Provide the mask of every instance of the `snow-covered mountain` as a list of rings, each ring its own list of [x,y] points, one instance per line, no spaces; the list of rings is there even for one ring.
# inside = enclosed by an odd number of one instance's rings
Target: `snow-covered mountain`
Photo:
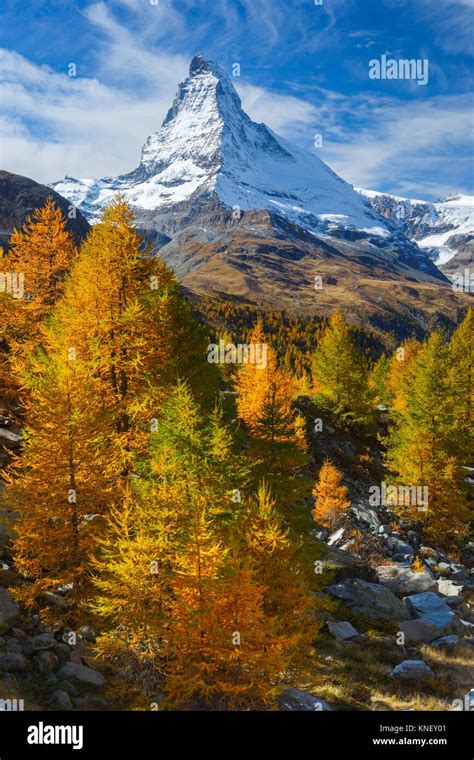
[[[474,196],[451,194],[442,201],[434,202],[411,199],[364,189],[356,188],[361,195],[367,198],[373,207],[381,216],[394,222],[412,240],[421,248],[427,252],[437,265],[447,271],[453,271],[462,266],[473,262],[474,244]]]
[[[228,75],[216,64],[198,55],[191,62],[188,78],[179,85],[178,93],[160,129],[146,140],[138,167],[127,174],[99,179],[75,179],[69,176],[53,184],[54,189],[74,203],[92,223],[119,190],[134,208],[136,224],[175,271],[184,286],[197,295],[215,294],[292,312],[327,315],[341,308],[354,321],[403,336],[413,333],[423,335],[434,325],[454,326],[465,308],[464,297],[453,292],[448,281],[425,251],[413,242],[393,217],[374,208],[371,199],[358,192],[317,157],[275,134],[267,126],[253,122],[241,108],[241,101]],[[322,282],[322,288],[315,289],[315,276]]]
[[[118,189],[123,192],[134,207],[145,210],[154,210],[213,193],[228,207],[244,210],[267,209],[279,214],[309,230],[321,232],[339,227],[351,228],[382,237],[388,237],[390,233],[386,224],[361,196],[316,156],[293,145],[275,134],[266,125],[253,122],[242,109],[240,99],[229,78],[219,66],[198,55],[192,60],[188,79],[180,85],[176,98],[159,131],[149,137],[145,143],[138,168],[128,174],[96,180],[66,177],[52,185],[56,191],[70,199],[93,221]]]

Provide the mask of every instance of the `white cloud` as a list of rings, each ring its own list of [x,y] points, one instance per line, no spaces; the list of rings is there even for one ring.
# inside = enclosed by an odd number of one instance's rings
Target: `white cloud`
[[[329,124],[322,157],[336,172],[355,185],[375,189],[389,189],[393,192],[404,193],[426,197],[445,195],[454,190],[472,192],[472,187],[461,187],[463,174],[467,185],[472,174],[472,103],[469,95],[442,95],[424,100],[403,101],[398,99],[359,95],[333,104],[338,114],[337,122],[346,124],[348,113],[357,114],[353,129],[338,130],[336,135]],[[458,174],[457,184],[453,185],[453,168]]]
[[[300,98],[274,93],[260,87],[246,83],[239,83],[236,87],[241,98],[243,109],[251,116],[254,121],[263,122],[277,132],[285,136],[294,133],[294,129],[314,124],[317,116],[316,108],[309,102]]]
[[[81,77],[76,78],[57,73],[47,67],[35,65],[16,53],[0,49],[0,98],[5,116],[2,124],[1,157],[2,166],[8,170],[27,175],[41,182],[49,182],[68,174],[75,176],[102,176],[131,170],[138,164],[141,147],[147,135],[158,129],[175,93],[177,81],[171,82],[171,75],[161,87],[156,83],[148,97],[135,96],[118,87],[107,86],[96,79]]]

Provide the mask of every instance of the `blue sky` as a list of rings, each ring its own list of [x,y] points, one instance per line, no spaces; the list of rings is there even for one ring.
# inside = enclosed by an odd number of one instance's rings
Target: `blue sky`
[[[438,198],[454,191],[473,193],[473,124],[474,0],[323,0],[320,6],[309,0],[80,0],[3,0],[0,16],[0,118],[2,167],[47,183],[65,175],[97,177],[128,171],[138,164],[141,147],[147,136],[158,129],[194,53],[201,52],[231,73],[233,64],[240,63],[240,76],[233,79],[248,113],[287,138],[313,151],[353,185],[421,198]],[[425,87],[412,80],[370,80],[369,61],[384,54],[394,58],[429,59],[429,81]],[[70,63],[77,66],[77,77],[67,76]],[[322,134],[322,147],[314,147],[315,134]]]

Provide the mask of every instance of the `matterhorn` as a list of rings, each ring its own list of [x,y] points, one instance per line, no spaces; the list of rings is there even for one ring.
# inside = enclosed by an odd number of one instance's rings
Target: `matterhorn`
[[[127,174],[99,179],[75,179],[69,176],[51,185],[94,223],[117,192],[123,194],[135,212],[136,224],[191,291],[237,297],[243,300],[302,313],[329,313],[340,305],[349,306],[355,319],[374,321],[385,329],[395,328],[401,312],[406,316],[404,301],[419,298],[420,313],[411,305],[409,318],[426,328],[425,306],[435,298],[444,302],[440,308],[457,314],[458,305],[449,292],[449,283],[427,254],[411,241],[397,222],[379,213],[364,195],[336,174],[317,156],[276,135],[267,125],[255,122],[243,111],[241,101],[230,77],[217,64],[197,54],[191,61],[188,78],[179,85],[177,94],[159,130],[146,139],[138,167]],[[403,284],[411,283],[409,292]]]

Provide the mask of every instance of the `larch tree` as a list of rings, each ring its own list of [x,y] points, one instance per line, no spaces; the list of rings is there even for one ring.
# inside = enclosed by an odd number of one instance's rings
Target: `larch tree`
[[[257,581],[241,547],[231,541],[227,550],[219,544],[204,511],[193,516],[186,544],[178,555],[174,589],[175,600],[172,611],[173,627],[169,673],[165,684],[168,692],[167,704],[174,708],[200,707],[229,710],[260,709],[271,706],[278,691],[278,674],[286,669],[288,658],[286,650],[288,634],[279,632],[275,626],[274,619],[265,614],[262,588]]]
[[[258,321],[250,336],[250,343],[254,345],[266,344],[266,364],[263,368],[251,363],[243,364],[236,376],[237,406],[238,414],[250,436],[247,453],[253,474],[255,487],[264,478],[275,495],[280,506],[287,511],[294,528],[301,517],[299,506],[307,485],[301,473],[308,460],[304,419],[292,408],[296,389],[293,378],[286,369],[278,367],[275,352],[269,343],[265,343],[261,321]]]
[[[153,693],[163,680],[163,664],[169,655],[169,639],[172,629],[170,613],[173,598],[171,585],[180,524],[180,515],[176,504],[157,493],[154,487],[146,479],[133,481],[120,504],[113,506],[106,528],[97,544],[93,563],[95,591],[89,602],[89,609],[101,630],[94,650],[98,657],[119,667],[126,680],[135,681],[138,677],[146,689]]]
[[[262,481],[255,497],[250,502],[246,513],[244,530],[246,550],[254,568],[256,578],[264,590],[263,602],[266,615],[272,620],[276,631],[286,636],[285,651],[287,658],[300,661],[308,656],[311,641],[317,633],[314,602],[309,592],[308,575],[301,569],[298,554],[298,545],[284,526],[275,501],[268,486]]]
[[[336,313],[330,319],[319,341],[314,355],[312,368],[314,381],[314,389],[317,401],[330,410],[343,424],[365,426],[372,421],[372,402],[369,388],[367,360],[359,350],[349,327],[341,314]]]
[[[286,513],[294,528],[301,517],[303,496],[309,484],[302,472],[308,462],[308,456],[305,432],[305,423],[303,417],[292,408],[291,384],[284,371],[276,371],[269,386],[260,411],[256,418],[252,436],[247,452],[253,463],[254,476],[258,481],[265,479],[277,499],[279,505]]]
[[[464,319],[452,336],[448,351],[448,365],[447,379],[448,393],[447,398],[452,427],[449,441],[451,454],[457,457],[460,464],[467,465],[474,449],[474,309],[469,308]]]
[[[4,498],[15,517],[14,542],[15,564],[21,574],[28,577],[28,582],[19,585],[17,593],[30,607],[56,586],[72,586],[69,594],[70,616],[76,615],[78,607],[91,590],[91,554],[104,517],[115,497],[113,482],[106,478],[116,454],[111,446],[103,420],[104,412],[94,391],[94,381],[85,362],[79,357],[66,354],[51,356],[40,354],[31,361],[35,371],[26,378],[29,392],[26,409],[27,419],[23,452],[14,462],[8,477],[8,488]]]
[[[163,707],[213,706],[227,709],[264,705],[276,693],[275,675],[287,662],[284,652],[285,636],[274,630],[272,619],[265,616],[263,592],[240,541],[238,527],[241,506],[233,501],[229,485],[236,480],[236,467],[227,433],[218,410],[206,418],[194,401],[187,386],[181,382],[165,403],[156,431],[151,435],[150,459],[136,470],[140,477],[133,481],[133,509],[115,515],[96,561],[98,597],[92,604],[93,609],[110,628],[99,638],[99,653],[106,658],[115,658],[127,672],[137,665],[143,667],[148,684],[161,677],[168,697]],[[127,604],[128,596],[133,595],[133,603]],[[150,567],[154,568],[154,578],[150,577]]]
[[[393,409],[395,413],[403,411],[407,404],[407,401],[410,395],[411,380],[410,367],[422,347],[422,343],[416,339],[412,338],[403,342],[394,352],[389,361],[389,366],[386,378],[386,388],[388,396],[388,402]]]
[[[45,354],[32,355],[25,380],[31,388],[32,398],[27,410],[28,442],[12,476],[10,494],[18,494],[22,516],[17,526],[17,548],[20,564],[35,580],[30,595],[72,576],[78,599],[86,599],[90,573],[89,564],[103,523],[98,519],[90,520],[90,529],[86,525],[95,504],[99,515],[126,497],[136,455],[147,448],[149,435],[179,367],[181,354],[195,344],[189,354],[196,356],[199,346],[190,313],[180,306],[181,297],[175,288],[174,278],[164,265],[150,257],[133,225],[133,214],[119,197],[106,211],[85,242],[73,267],[64,294],[41,331]],[[79,552],[71,551],[66,524],[68,514],[80,527]],[[68,491],[77,492],[77,502],[67,502]],[[205,364],[205,351],[203,346],[200,361]],[[51,486],[51,472],[55,472],[55,483]],[[70,461],[70,444],[74,450]]]
[[[399,504],[400,511],[407,517],[422,521],[425,532],[447,545],[454,537],[464,534],[469,516],[466,502],[460,492],[460,463],[452,454],[452,440],[454,428],[453,405],[450,399],[449,380],[449,348],[442,334],[434,332],[419,350],[403,376],[402,382],[408,390],[404,395],[405,400],[396,416],[395,425],[389,439],[387,461],[396,478],[396,482],[404,486],[428,489],[428,505],[412,498],[409,504]]]
[[[237,404],[238,414],[250,432],[255,431],[258,419],[262,414],[264,405],[268,397],[269,390],[274,382],[274,376],[277,370],[277,360],[274,350],[265,338],[262,321],[258,320],[249,337],[249,344],[255,347],[260,346],[265,348],[265,361],[260,363],[250,361],[242,365],[236,377],[235,386],[237,393]]]
[[[342,484],[342,473],[327,459],[323,464],[320,471],[318,481],[313,490],[313,495],[315,499],[315,503],[313,511],[313,516],[318,525],[320,525],[331,530],[335,529],[340,523],[346,511],[350,506],[351,502],[348,498],[348,488]]]
[[[38,208],[26,220],[21,230],[14,229],[10,239],[8,250],[0,258],[0,391],[7,396],[17,400],[21,383],[19,375],[29,354],[40,344],[42,323],[64,291],[66,276],[77,257],[77,251],[73,237],[66,227],[66,221],[60,209],[50,197],[42,208]]]
[[[160,259],[155,258],[135,228],[133,211],[119,195],[106,210],[81,248],[81,254],[71,273],[64,298],[59,305],[57,319],[62,323],[61,340],[87,358],[97,382],[96,387],[103,404],[113,415],[113,430],[123,451],[125,472],[134,454],[146,445],[151,424],[181,372],[194,385],[200,385],[206,364],[205,359],[206,340],[179,291],[173,274]],[[209,374],[209,387],[213,389],[213,375]]]

